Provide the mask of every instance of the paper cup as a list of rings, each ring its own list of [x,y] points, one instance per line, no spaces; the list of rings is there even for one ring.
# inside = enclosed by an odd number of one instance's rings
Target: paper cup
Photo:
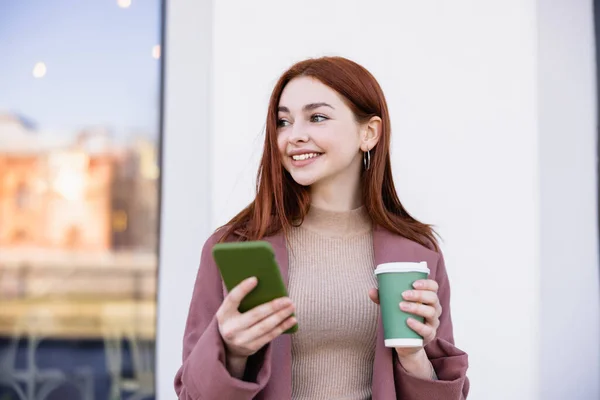
[[[430,271],[425,261],[421,262],[396,262],[381,264],[377,266],[375,273],[378,283],[380,304],[384,330],[385,347],[423,347],[423,338],[407,325],[407,318],[411,317],[419,321],[423,322],[424,318],[402,311],[399,305],[403,300],[402,293],[407,290],[414,290],[413,283],[418,280],[428,278]]]

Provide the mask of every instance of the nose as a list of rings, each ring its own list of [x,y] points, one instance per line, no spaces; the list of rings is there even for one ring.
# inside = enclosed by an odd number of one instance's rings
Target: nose
[[[298,123],[297,123],[292,126],[291,132],[289,138],[289,142],[293,144],[302,143],[308,142],[309,138],[309,136],[306,130],[306,127],[302,125],[304,124]]]

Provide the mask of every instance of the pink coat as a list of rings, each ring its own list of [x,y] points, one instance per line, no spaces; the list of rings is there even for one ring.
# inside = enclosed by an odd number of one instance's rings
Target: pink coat
[[[223,286],[219,272],[212,257],[212,247],[218,240],[218,234],[214,234],[206,242],[203,249],[185,331],[183,347],[183,363],[175,378],[175,389],[180,400],[280,400],[291,399],[292,387],[291,356],[291,335],[281,335],[248,360],[247,375],[250,381],[242,381],[231,376],[225,367],[225,348],[219,332],[215,314],[224,297]],[[384,347],[382,321],[379,315],[375,360],[373,367],[372,400],[459,400],[467,397],[470,382],[466,376],[468,365],[468,355],[454,346],[453,331],[449,304],[450,288],[442,254],[376,226],[373,233],[375,265],[395,261],[426,261],[431,271],[430,277],[439,283],[438,295],[443,309],[436,339],[424,347],[439,379],[435,381],[418,378],[406,372],[397,360],[394,349]],[[283,233],[264,239],[272,243],[285,283],[288,278],[288,255]]]

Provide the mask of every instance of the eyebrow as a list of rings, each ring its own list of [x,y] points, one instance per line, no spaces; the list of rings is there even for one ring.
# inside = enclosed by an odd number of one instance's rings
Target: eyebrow
[[[324,102],[320,102],[316,103],[313,103],[307,104],[303,107],[303,111],[308,111],[313,110],[320,107],[328,107],[334,110],[335,110],[335,108],[329,104]],[[279,106],[278,108],[278,112],[285,112],[289,113],[290,112],[289,108],[288,108],[284,106]]]

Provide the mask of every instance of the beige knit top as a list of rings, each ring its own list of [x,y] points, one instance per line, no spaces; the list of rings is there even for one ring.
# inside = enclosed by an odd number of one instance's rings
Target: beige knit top
[[[375,353],[378,308],[368,297],[369,288],[376,287],[371,220],[363,207],[347,212],[332,212],[319,209],[313,206],[301,226],[292,229],[289,239],[289,294],[296,307],[299,329],[292,337],[292,400],[327,399],[363,400],[371,398],[372,371]]]

